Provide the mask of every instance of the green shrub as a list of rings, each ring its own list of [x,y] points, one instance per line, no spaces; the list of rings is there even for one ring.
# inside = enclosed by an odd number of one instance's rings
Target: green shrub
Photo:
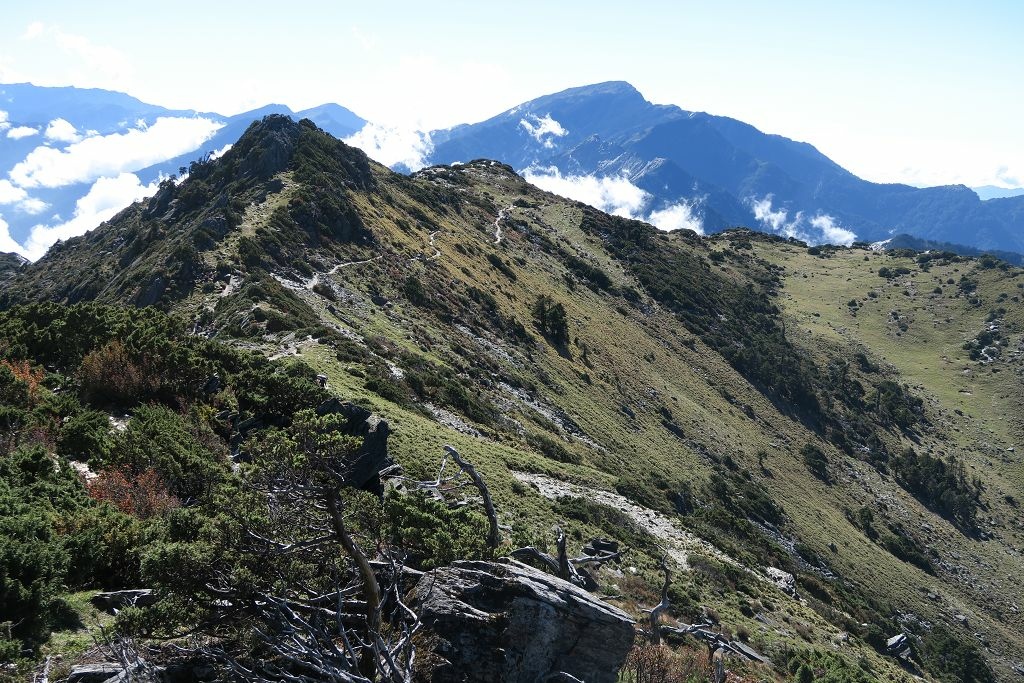
[[[415,276],[411,275],[405,280],[402,289],[403,293],[408,300],[415,306],[423,306],[428,303],[426,291],[420,279]]]
[[[919,454],[908,447],[902,454],[892,460],[891,465],[900,484],[929,508],[969,529],[975,528],[977,510],[980,505],[981,484],[979,480],[968,482],[965,473],[963,463],[954,457],[947,462],[926,453]]]
[[[456,559],[481,559],[489,555],[487,546],[488,524],[486,519],[480,512],[469,507],[458,507],[453,509],[444,503],[418,491],[407,495],[392,492],[385,499],[386,536],[391,544],[406,554],[408,564],[416,569],[426,570],[449,564]]]
[[[923,415],[923,401],[895,382],[886,379],[877,385],[874,397],[874,407],[876,413],[883,424],[895,425],[902,429],[908,429],[920,421]]]
[[[544,434],[531,434],[526,435],[527,443],[546,457],[559,462],[574,464],[579,464],[581,460],[580,456],[566,448],[563,443]]]
[[[993,673],[976,645],[966,640],[961,639],[944,627],[938,626],[923,637],[921,656],[925,667],[942,681],[949,683],[990,683],[996,680]]]
[[[107,413],[93,410],[87,410],[71,417],[61,426],[58,439],[58,452],[72,459],[101,462],[105,461],[109,457],[113,442],[110,432],[111,426]]]
[[[830,481],[828,460],[824,453],[814,443],[807,443],[802,447],[800,452],[804,463],[808,470],[817,478],[826,483]]]
[[[161,476],[172,494],[184,502],[205,499],[218,483],[224,479],[228,470],[224,451],[216,453],[210,451],[207,446],[217,441],[208,428],[194,417],[185,417],[161,405],[141,406],[133,415],[126,429],[117,435],[107,465],[116,467],[125,466],[137,475],[151,468]]]
[[[534,322],[539,331],[549,340],[556,345],[563,345],[568,343],[569,339],[567,316],[563,305],[547,295],[539,295],[532,308]]]

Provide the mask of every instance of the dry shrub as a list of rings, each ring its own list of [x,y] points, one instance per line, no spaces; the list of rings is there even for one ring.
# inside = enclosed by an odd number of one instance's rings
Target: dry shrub
[[[41,369],[33,369],[27,360],[20,361],[0,360],[0,365],[6,366],[17,380],[26,385],[30,402],[34,403],[38,395],[38,391],[41,384],[45,377],[45,371]]]
[[[628,656],[620,679],[632,683],[686,683],[691,680],[708,680],[712,672],[712,667],[706,647],[684,647],[674,650],[665,645],[644,644],[635,645]]]
[[[138,474],[134,474],[125,468],[104,470],[86,484],[90,496],[96,500],[109,503],[121,512],[145,519],[162,514],[179,506],[181,502],[169,492],[166,484],[156,470],[150,468]]]
[[[617,578],[615,582],[618,586],[621,593],[625,598],[642,605],[653,605],[658,603],[661,599],[660,588],[655,588],[651,583],[640,576],[627,573],[622,576]]]
[[[800,637],[809,642],[813,641],[813,630],[808,624],[801,622],[797,622],[793,624],[794,630]]]
[[[140,362],[133,358],[119,340],[113,340],[104,346],[91,352],[84,357],[79,372],[83,395],[88,401],[101,404],[131,405],[153,392],[159,385],[159,380]]]

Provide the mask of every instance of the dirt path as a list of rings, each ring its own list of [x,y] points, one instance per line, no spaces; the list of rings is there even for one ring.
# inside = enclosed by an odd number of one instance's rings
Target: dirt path
[[[442,231],[438,230],[430,233],[429,236],[429,244],[435,251],[434,255],[430,256],[425,260],[435,260],[441,256],[441,251],[436,247],[435,242],[435,237]]]
[[[286,357],[294,356],[300,353],[301,349],[316,344],[316,340],[309,336],[300,340],[295,339],[294,334],[290,334],[282,340],[277,352],[268,357],[271,361]]]
[[[684,569],[689,569],[688,559],[691,554],[698,553],[713,556],[738,568],[743,568],[740,563],[723,553],[708,542],[683,529],[671,519],[657,512],[638,505],[618,494],[568,483],[540,474],[513,472],[513,476],[521,482],[535,486],[544,497],[554,499],[564,496],[583,498],[607,505],[623,512],[660,542],[666,553]]]
[[[720,550],[709,542],[684,529],[674,520],[653,510],[643,507],[616,493],[582,486],[555,479],[546,475],[513,471],[512,475],[519,481],[534,486],[545,498],[554,499],[565,496],[583,498],[609,506],[624,513],[656,539],[664,552],[684,570],[689,570],[689,558],[693,553],[710,556],[739,569],[761,581],[777,588],[782,592],[803,603],[796,592],[794,578],[791,574],[773,567],[754,568],[748,567]]]
[[[365,264],[381,259],[381,254],[369,259],[357,261],[344,262],[336,265],[322,275],[327,276],[333,275],[343,268]],[[307,290],[312,290],[314,286],[320,282],[321,274],[315,273],[312,277],[305,281],[304,285]]]

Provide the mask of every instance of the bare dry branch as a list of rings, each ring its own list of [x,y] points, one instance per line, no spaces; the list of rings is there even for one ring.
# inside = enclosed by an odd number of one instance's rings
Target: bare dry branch
[[[650,630],[652,641],[655,645],[661,644],[661,626],[659,622],[661,614],[671,607],[668,594],[671,578],[671,573],[667,561],[667,557],[663,555],[660,566],[664,573],[664,579],[661,602],[651,610],[650,617]]]
[[[497,548],[500,543],[500,531],[496,512],[487,486],[472,464],[464,460],[453,446],[445,444],[444,449],[452,458],[460,468],[464,472],[471,478],[481,496],[490,527],[487,543],[491,549]]]

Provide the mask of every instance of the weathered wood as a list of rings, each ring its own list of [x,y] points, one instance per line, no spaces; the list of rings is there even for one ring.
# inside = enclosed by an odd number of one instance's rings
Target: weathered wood
[[[487,542],[489,548],[494,549],[500,544],[500,530],[497,515],[487,486],[472,464],[464,460],[453,446],[445,445],[444,450],[472,480],[483,500],[485,511],[490,526]]]
[[[665,574],[664,579],[661,602],[651,610],[650,617],[650,629],[652,641],[656,646],[661,643],[661,626],[659,622],[660,617],[670,606],[668,591],[671,579],[671,575],[667,561],[667,557],[663,556],[661,560],[661,568]]]

